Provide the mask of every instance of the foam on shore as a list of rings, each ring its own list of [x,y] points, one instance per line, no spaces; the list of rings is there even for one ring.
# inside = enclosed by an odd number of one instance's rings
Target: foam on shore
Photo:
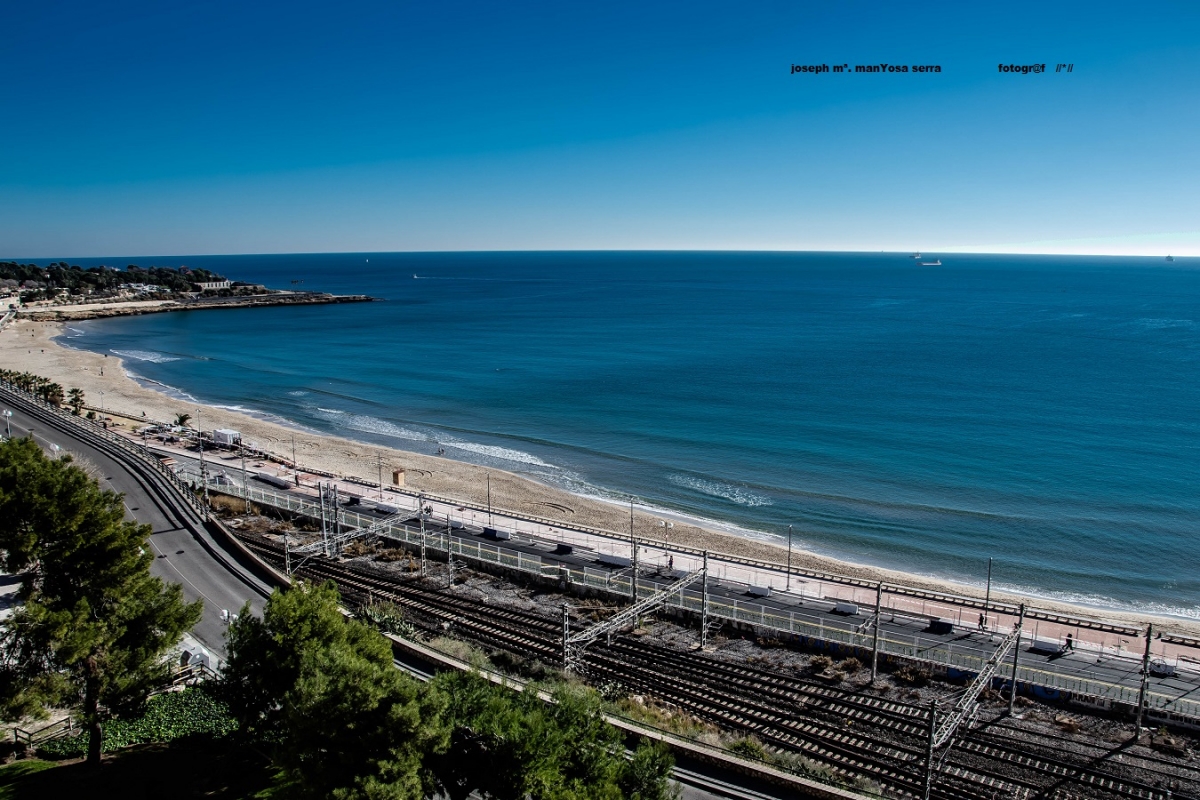
[[[239,406],[203,406],[205,426],[241,429],[246,438],[286,456],[294,436],[300,463],[337,474],[358,475],[374,482],[380,457],[385,471],[399,466],[408,469],[408,487],[479,504],[486,501],[485,473],[490,474],[493,502],[498,506],[529,515],[554,516],[546,509],[549,502],[570,506],[573,513],[561,513],[563,525],[580,525],[620,532],[629,530],[628,498],[587,484],[582,478],[521,451],[468,442],[459,451],[488,459],[505,459],[523,474],[453,459],[400,450],[312,430],[273,414]],[[124,372],[118,359],[71,347],[55,337],[69,338],[61,324],[20,320],[0,335],[0,364],[11,369],[26,370],[84,390],[93,406],[99,392],[105,392],[105,407],[138,418],[170,420],[179,412],[195,415],[198,399],[177,389]],[[670,533],[671,541],[685,546],[737,554],[750,558],[782,562],[786,553],[785,537],[683,514],[640,502],[635,508],[635,530],[642,539],[662,539],[661,519],[678,523]],[[993,598],[1012,602],[1038,596],[1040,607],[1071,613],[1105,617],[1127,624],[1144,624],[1147,617],[1165,618],[1166,626],[1195,635],[1200,632],[1196,610],[1162,607],[1130,608],[1105,597],[1058,596],[1026,587],[993,585]],[[982,586],[834,558],[810,549],[800,530],[794,538],[793,564],[797,567],[869,580],[983,597]],[[440,434],[436,439],[416,430],[400,429],[409,440],[455,446]],[[716,496],[741,488],[730,485],[693,489]],[[390,438],[395,434],[361,430]],[[343,416],[328,408],[330,417]],[[366,417],[364,428],[376,418]]]

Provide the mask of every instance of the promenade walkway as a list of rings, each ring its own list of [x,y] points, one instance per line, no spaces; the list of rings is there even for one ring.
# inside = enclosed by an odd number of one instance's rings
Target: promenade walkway
[[[270,471],[293,485],[286,490],[249,479],[244,490],[238,453],[207,455],[207,472],[212,488],[313,516],[319,515],[317,482],[336,487],[341,498],[363,497],[359,507],[340,507],[339,522],[344,526],[365,527],[389,516],[388,510],[371,510],[376,503],[416,513],[419,499],[429,511],[426,520],[426,546],[431,552],[481,560],[547,576],[568,575],[572,581],[629,594],[631,569],[621,569],[621,559],[632,559],[631,541],[620,533],[582,530],[543,520],[388,487],[368,486],[356,480],[336,480],[248,460],[247,474]],[[869,652],[875,639],[871,631],[878,587],[861,581],[794,571],[789,577],[784,567],[717,554],[710,557],[710,613],[717,617]],[[1137,703],[1145,638],[1140,630],[1093,619],[1065,617],[1031,608],[1026,619],[1018,679],[1023,685],[1069,694],[1075,701],[1100,706]],[[892,656],[923,660],[949,671],[976,672],[1016,622],[1014,606],[992,603],[987,612],[985,630],[979,629],[980,600],[886,586],[880,594],[880,659]],[[1173,676],[1150,676],[1146,708],[1158,714],[1200,721],[1200,667],[1194,659],[1197,650],[1155,638],[1151,643],[1154,661],[1171,666]],[[684,573],[701,568],[702,554],[661,541],[638,539],[639,595],[647,596]],[[183,477],[199,481],[198,453],[177,447],[151,447],[175,459]],[[396,523],[389,535],[408,544],[419,544],[420,534],[414,524]],[[699,611],[700,591],[688,591],[670,605]],[[513,538],[501,541],[483,535],[484,527],[505,532]],[[1073,648],[1063,652],[1045,652],[1048,643],[1065,645],[1069,634]],[[858,614],[837,613],[838,604],[856,604]],[[935,619],[950,625],[937,633],[930,624]],[[769,597],[756,596],[766,587],[772,587]]]

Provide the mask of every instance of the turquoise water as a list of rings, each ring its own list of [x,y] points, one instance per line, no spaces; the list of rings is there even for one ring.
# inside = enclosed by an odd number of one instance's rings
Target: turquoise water
[[[1182,260],[944,255],[942,267],[921,267],[903,254],[510,253],[506,254],[373,254],[129,259],[144,264],[202,266],[242,280],[383,297],[374,304],[198,312],[105,320],[76,326],[69,345],[124,355],[130,371],[210,403],[274,414],[310,428],[506,469],[577,492],[607,497],[638,496],[639,502],[766,534],[797,530],[796,541],[820,553],[979,584],[993,556],[997,584],[1016,590],[1108,606],[1200,616],[1196,553],[1200,467],[1199,272]]]

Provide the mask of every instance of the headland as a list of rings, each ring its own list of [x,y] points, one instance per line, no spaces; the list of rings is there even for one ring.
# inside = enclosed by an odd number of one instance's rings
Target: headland
[[[320,292],[271,289],[264,285],[232,280],[208,270],[196,268],[129,265],[123,269],[104,266],[84,268],[58,261],[46,267],[14,262],[0,262],[0,297],[7,297],[9,314],[37,321],[73,321],[164,312],[272,306],[368,302],[376,299],[365,295],[336,295]]]
[[[278,291],[269,293],[242,295],[227,297],[190,297],[160,300],[101,302],[40,306],[18,310],[17,314],[22,318],[42,322],[63,322],[167,312],[278,306],[331,304],[361,302],[369,302],[376,299],[366,295],[337,295],[315,292]]]

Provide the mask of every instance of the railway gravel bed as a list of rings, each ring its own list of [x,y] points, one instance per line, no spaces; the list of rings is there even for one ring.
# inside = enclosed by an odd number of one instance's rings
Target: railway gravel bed
[[[740,663],[728,652],[716,655],[687,651],[688,635],[669,623],[657,623],[664,636],[615,636],[609,645],[597,640],[575,661],[575,670],[592,682],[647,696],[725,730],[753,736],[770,747],[802,755],[848,780],[867,777],[894,798],[922,796],[929,699],[952,700],[953,686],[920,691],[921,703],[915,703],[910,689],[898,700],[860,686],[832,686],[803,673],[802,661],[757,653],[757,664]],[[1062,717],[1042,705],[1025,709],[1026,720],[1003,717],[998,704],[985,702],[975,727],[963,731],[941,758],[931,795],[940,800],[1018,798],[1126,798],[1200,800],[1200,773],[1192,760],[1189,740],[1182,757],[1164,755],[1131,740],[1131,728],[1114,723],[1094,726],[1101,735],[1089,737],[1052,730]],[[604,610],[561,595],[524,589],[499,579],[476,576],[448,590],[363,557],[349,561],[310,559],[297,572],[310,580],[334,580],[351,606],[384,599],[402,605],[411,623],[431,633],[447,633],[520,658],[558,664],[561,658],[561,605],[570,603],[573,629],[600,615]],[[256,533],[238,533],[239,539],[265,560],[280,566],[285,558],[280,543]]]

